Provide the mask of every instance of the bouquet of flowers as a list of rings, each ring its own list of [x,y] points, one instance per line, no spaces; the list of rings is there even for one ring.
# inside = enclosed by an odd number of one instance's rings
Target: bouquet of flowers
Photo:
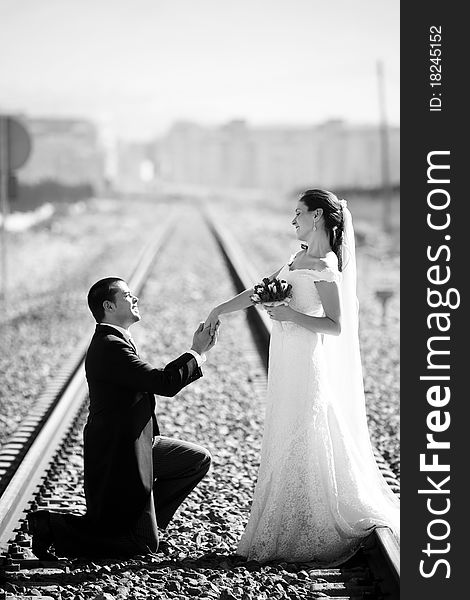
[[[290,302],[292,294],[292,286],[285,281],[275,278],[270,281],[268,278],[264,278],[261,283],[254,285],[254,292],[250,297],[251,301],[256,304],[260,304],[266,307],[271,306],[287,305]]]

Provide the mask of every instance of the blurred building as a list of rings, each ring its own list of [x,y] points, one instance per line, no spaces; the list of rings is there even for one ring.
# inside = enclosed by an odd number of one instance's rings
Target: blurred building
[[[380,127],[351,125],[341,121],[330,121],[316,126],[304,127],[250,127],[243,121],[233,121],[220,127],[206,127],[190,122],[177,122],[155,147],[154,161],[157,177],[166,182],[212,187],[289,190],[311,186],[338,188],[373,188],[381,186]],[[390,174],[391,184],[398,184],[400,179],[399,164],[400,130],[396,127],[389,129]]]
[[[211,127],[183,121],[175,123],[161,139],[145,142],[106,141],[105,137],[92,122],[80,119],[48,118],[22,118],[32,135],[32,155],[18,174],[21,182],[29,184],[50,180],[66,185],[91,184],[96,194],[115,190],[123,193],[155,191],[162,184],[218,189],[273,190],[284,192],[315,186],[337,189],[373,189],[382,186],[380,130],[378,126],[349,124],[338,119],[313,126],[290,126],[252,127],[242,120],[235,120],[217,127]],[[389,135],[390,184],[397,185],[400,180],[400,131],[398,127],[390,127]]]
[[[38,183],[42,181],[51,180],[67,185],[90,184],[97,194],[103,190],[105,183],[104,169],[105,165],[105,154],[101,144],[96,126],[87,120],[56,118],[27,118],[22,119],[32,136],[32,151],[26,165],[18,172],[21,182],[29,184]]]

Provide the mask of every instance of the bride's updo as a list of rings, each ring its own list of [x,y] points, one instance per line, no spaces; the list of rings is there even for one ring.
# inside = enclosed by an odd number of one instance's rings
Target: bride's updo
[[[330,246],[335,253],[338,259],[338,265],[339,271],[342,271],[342,251],[341,251],[343,239],[344,219],[342,206],[339,201],[336,195],[329,191],[321,189],[311,189],[302,193],[299,199],[307,206],[309,212],[321,207],[323,211],[324,222],[326,231],[329,237]]]

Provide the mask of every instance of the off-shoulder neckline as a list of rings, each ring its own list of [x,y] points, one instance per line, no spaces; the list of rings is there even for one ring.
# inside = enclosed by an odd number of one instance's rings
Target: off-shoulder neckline
[[[329,271],[334,273],[334,270],[330,267],[327,266],[321,270],[317,269],[302,268],[298,269],[290,269],[287,263],[288,271],[289,273],[302,272],[318,273],[322,273],[326,271]]]
[[[336,270],[329,265],[328,264],[322,269],[301,268],[293,269],[290,268],[298,252],[293,255],[288,263],[286,263],[287,268],[290,273],[298,271],[303,271],[317,273],[321,273],[326,271],[330,271],[334,272]]]

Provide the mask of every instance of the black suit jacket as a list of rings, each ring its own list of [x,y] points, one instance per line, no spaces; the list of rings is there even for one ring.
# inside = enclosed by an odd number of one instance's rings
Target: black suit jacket
[[[153,437],[159,433],[158,425],[155,415],[155,394],[170,397],[178,393],[182,388],[203,375],[192,353],[184,354],[161,369],[141,360],[133,347],[117,329],[104,325],[98,325],[87,352],[85,367],[90,399],[88,418],[84,433],[84,483],[88,517],[102,527],[108,527],[114,531],[117,523],[124,528],[132,526],[147,505],[153,483],[152,445]]]

